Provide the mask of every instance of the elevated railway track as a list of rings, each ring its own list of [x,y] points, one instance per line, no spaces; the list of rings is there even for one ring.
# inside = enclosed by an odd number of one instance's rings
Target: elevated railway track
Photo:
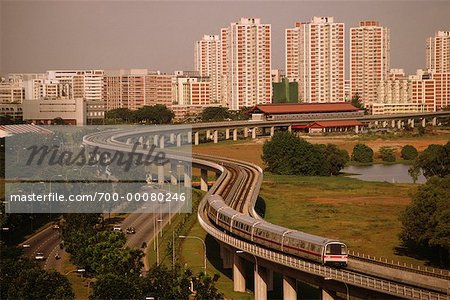
[[[233,256],[238,249],[258,258],[265,267],[274,270],[303,281],[310,276],[313,284],[326,286],[330,281],[338,283],[337,291],[342,291],[340,283],[351,286],[352,294],[363,298],[369,296],[377,298],[390,297],[399,298],[437,300],[450,299],[448,293],[450,285],[449,274],[432,272],[359,257],[355,255],[350,256],[348,267],[344,269],[339,269],[313,262],[278,251],[272,250],[253,242],[249,242],[231,234],[218,227],[207,215],[205,209],[207,196],[218,195],[222,197],[228,206],[241,213],[249,215],[257,219],[261,219],[254,209],[263,177],[263,172],[261,168],[253,164],[232,159],[195,154],[190,157],[184,157],[178,153],[172,153],[169,149],[165,149],[167,156],[176,160],[184,160],[192,162],[193,167],[204,168],[220,174],[214,184],[209,190],[204,200],[199,204],[198,217],[201,226],[212,236],[229,249],[233,249]],[[100,132],[85,136],[84,141],[85,145],[113,151],[131,151],[131,146],[128,142],[130,138],[147,137],[153,135],[155,130],[148,126],[142,129]],[[220,124],[215,124],[209,127],[203,124],[193,126],[192,131],[215,127]],[[234,126],[228,122],[228,126]]]

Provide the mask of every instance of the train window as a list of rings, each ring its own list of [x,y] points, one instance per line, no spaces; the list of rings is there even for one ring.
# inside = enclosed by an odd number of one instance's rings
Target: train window
[[[339,254],[343,254],[341,253],[342,247],[344,245],[338,244],[328,244],[326,250],[326,254],[336,255]]]

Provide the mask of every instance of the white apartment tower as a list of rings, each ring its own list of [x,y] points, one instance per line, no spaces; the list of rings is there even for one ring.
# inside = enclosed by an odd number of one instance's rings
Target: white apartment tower
[[[386,80],[388,76],[390,68],[390,32],[388,28],[380,26],[378,21],[361,21],[358,27],[350,28],[350,69],[351,91],[351,97],[358,95],[363,104],[367,107],[371,106],[373,102],[377,100],[377,90],[380,82]]]
[[[231,23],[229,27],[221,29],[222,53],[222,65],[224,83],[222,96],[231,110],[238,110],[244,107],[249,107],[259,104],[271,103],[272,88],[271,77],[271,24],[262,24],[259,18],[241,18],[239,22]]]
[[[195,70],[198,71],[201,77],[210,77],[210,102],[214,104],[219,104],[221,101],[221,93],[222,71],[222,50],[219,35],[204,35],[202,39],[195,42]]]
[[[426,67],[431,71],[437,73],[450,73],[450,31],[438,31],[435,36],[427,39],[426,54]]]
[[[345,72],[345,49],[344,45],[345,37],[345,27],[344,23],[335,23],[333,17],[313,17],[310,22],[297,22],[294,28],[289,28],[285,30],[286,62],[286,77],[291,81],[298,81],[299,85],[299,101],[309,103],[342,102],[345,100],[344,94]]]

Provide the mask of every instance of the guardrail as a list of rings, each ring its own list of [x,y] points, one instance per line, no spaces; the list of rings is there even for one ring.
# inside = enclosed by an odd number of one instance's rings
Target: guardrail
[[[305,261],[300,259],[253,245],[239,239],[235,238],[220,231],[203,220],[202,210],[204,206],[204,201],[199,207],[198,218],[201,225],[207,232],[215,238],[235,248],[257,256],[267,260],[295,269],[312,274],[330,278],[353,285],[379,292],[383,292],[391,295],[410,299],[429,300],[449,300],[448,296],[392,282],[374,277],[368,276],[345,270],[340,270],[314,263]]]
[[[424,275],[429,276],[450,280],[450,272],[446,270],[431,268],[420,266],[414,266],[413,264],[407,265],[409,264],[399,262],[399,261],[395,262],[386,258],[379,258],[372,256],[358,253],[360,252],[349,251],[349,257],[353,259],[364,261],[396,269],[404,270],[406,271]]]

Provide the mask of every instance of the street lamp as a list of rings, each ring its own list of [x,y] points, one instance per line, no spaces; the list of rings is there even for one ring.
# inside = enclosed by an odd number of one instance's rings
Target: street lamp
[[[347,294],[346,295],[347,300],[349,300],[349,289],[347,283],[343,282],[341,282],[345,284]],[[325,277],[324,280],[333,280],[333,278],[329,277]]]
[[[159,266],[160,257],[159,256],[159,245],[158,230],[156,232],[156,250],[157,266]],[[162,219],[158,219],[156,224],[161,223],[159,222],[163,222],[163,220]],[[158,224],[157,227],[158,229]]]
[[[72,270],[66,273],[65,276],[66,276],[71,273],[75,272],[80,273],[85,273],[86,270],[84,269],[75,269],[73,270]]]
[[[184,239],[197,239],[201,241],[204,247],[204,266],[205,276],[207,272],[207,258],[206,245],[205,241],[201,238],[196,236],[190,236],[180,235],[179,238]]]

